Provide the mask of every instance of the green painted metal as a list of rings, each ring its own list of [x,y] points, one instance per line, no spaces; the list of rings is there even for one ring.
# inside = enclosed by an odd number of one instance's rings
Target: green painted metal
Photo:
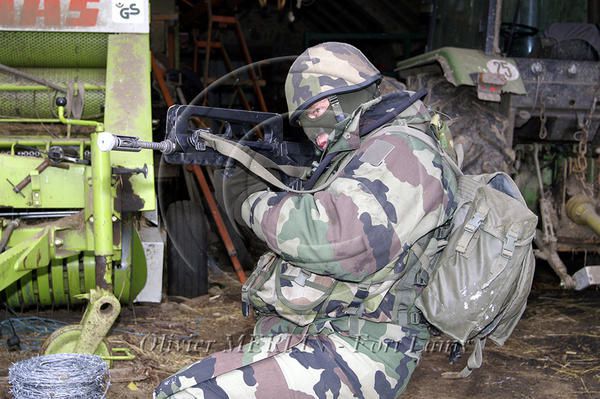
[[[98,117],[102,115],[105,98],[105,93],[103,87],[105,83],[105,69],[95,68],[23,68],[19,67],[18,70],[42,79],[64,89],[66,93],[60,93],[43,85],[35,84],[31,81],[11,74],[0,73],[0,115],[8,115],[31,118],[52,118],[56,116],[55,97],[66,95],[67,88],[71,87],[74,94],[79,95],[79,88],[83,85],[83,118]]]
[[[50,119],[46,118],[46,119],[42,118],[38,119],[34,118],[0,118],[0,123],[57,123],[61,121],[57,119]]]
[[[67,125],[88,126],[95,127],[97,132],[103,132],[103,124],[99,122],[95,121],[89,120],[69,119],[65,117],[65,107],[59,106],[58,108],[57,106],[59,121]]]
[[[113,250],[112,196],[110,152],[103,152],[98,148],[97,139],[97,134],[92,134],[91,140],[93,194],[94,199],[93,206],[93,224],[95,256],[113,256]]]
[[[15,271],[28,271],[36,269],[50,261],[50,227],[45,227],[39,234],[29,241],[24,242],[28,244],[26,249],[15,259],[13,267]],[[12,248],[4,252],[7,253],[12,252]]]
[[[130,292],[131,270],[131,266],[126,268],[114,268],[113,290],[116,296],[120,301],[123,298],[129,298]]]
[[[52,284],[52,292],[54,300],[54,304],[57,306],[64,305],[67,303],[67,299],[65,291],[64,278],[63,269],[63,265],[61,260],[54,259],[51,263],[50,268],[51,272]]]
[[[65,258],[74,255],[69,252],[78,253],[89,249],[93,251],[93,245],[88,245],[85,235],[79,228],[80,227],[77,219],[71,219],[72,223],[66,223],[64,220],[57,224],[49,227],[31,226],[26,226],[14,231],[9,241],[9,247],[13,247],[22,242],[27,240],[31,240],[43,233],[43,231],[48,227],[50,239],[48,241],[50,246],[49,251],[51,257],[59,259]],[[60,246],[52,245],[53,241],[57,239],[62,242]]]
[[[152,140],[151,96],[150,78],[151,72],[150,63],[149,40],[148,35],[131,34],[121,34],[109,36],[106,89],[106,99],[104,125],[106,131],[117,134],[136,136],[143,140]],[[145,179],[143,175],[134,175],[129,179],[134,192],[145,202],[141,210],[152,210],[156,208],[156,195],[154,189],[154,180],[153,155],[151,151],[142,151],[135,153],[115,152],[111,154],[112,164],[131,168],[140,167],[146,164],[148,168],[148,175]],[[131,74],[132,66],[135,66],[135,74]]]
[[[446,79],[455,86],[466,85],[475,87],[476,83],[471,76],[483,72],[496,72],[487,70],[487,62],[493,60],[500,60],[512,64],[516,69],[516,64],[514,60],[510,58],[505,58],[498,56],[487,56],[483,52],[478,50],[449,47],[445,47],[434,51],[426,53],[398,63],[396,70],[400,71],[401,76],[404,71],[433,64],[438,64],[441,68]],[[520,76],[518,79],[507,82],[502,88],[502,92],[517,94],[526,94],[526,90]]]
[[[93,253],[89,253],[85,256],[72,256],[63,260],[57,259],[52,260],[50,266],[43,266],[30,273],[26,273],[16,282],[6,287],[5,291],[10,306],[17,308],[41,305],[46,306],[71,304],[72,305],[81,304],[82,300],[77,296],[96,288],[95,271],[95,257]],[[113,287],[113,292],[122,304],[131,303],[139,293],[145,284],[146,280],[146,262],[145,257],[135,254],[130,268],[113,270],[115,283]],[[143,250],[139,236],[135,234],[132,245],[132,254],[139,250],[137,246]],[[30,284],[33,288],[33,297],[29,292],[22,289]]]
[[[49,275],[49,271],[48,267],[44,267],[36,270],[37,290],[39,301],[42,306],[52,306],[52,299]]]
[[[131,301],[133,300],[145,286],[147,277],[147,263],[145,253],[139,232],[135,229],[133,229],[131,256],[132,261],[131,266],[131,285],[129,289]]]
[[[66,67],[77,68],[103,68],[106,64],[107,41],[108,35],[103,33],[46,32],[4,31],[0,31],[0,63],[15,67],[33,67],[56,68]]]
[[[82,325],[68,325],[57,330],[47,338],[41,351],[45,355],[64,353],[74,353],[77,345],[80,340],[82,332]],[[107,343],[103,339],[93,353],[105,359],[109,358],[111,354]],[[109,365],[110,367],[110,361],[108,361]]]
[[[40,266],[49,262],[48,233],[49,229],[46,228],[42,233],[32,239],[23,241],[0,254],[0,292],[26,275],[32,270]]]
[[[95,258],[92,253],[87,253],[83,260],[84,278],[84,286],[86,291],[92,288],[96,287],[95,261]]]
[[[36,298],[33,285],[32,273],[27,273],[21,280],[21,294],[24,302],[31,303],[36,303]]]
[[[46,86],[38,85],[20,85],[0,84],[0,91],[51,91],[52,89]],[[93,85],[88,84],[84,84],[83,86],[85,90],[105,90],[105,86]]]
[[[41,173],[40,188],[41,203],[44,208],[63,209],[84,208],[86,201],[86,166],[70,164],[68,169],[49,167]],[[3,193],[0,197],[0,207],[27,208],[35,208],[31,184],[24,188],[21,195],[13,192],[9,182],[16,184],[33,172],[43,159],[33,157],[15,156],[0,154],[0,189]],[[28,145],[25,141],[22,145]]]
[[[94,353],[105,337],[119,314],[121,308],[120,303],[112,292],[102,289],[93,289],[87,294],[82,294],[81,297],[85,297],[90,300],[80,324],[81,326],[81,334],[74,349],[74,353]]]
[[[21,301],[19,297],[19,292],[17,288],[16,284],[15,284],[8,286],[5,290],[5,292],[7,300],[7,304],[11,307],[17,309],[21,306]]]
[[[70,300],[72,304],[80,303],[81,301],[77,296],[82,293],[81,286],[81,278],[79,267],[79,256],[74,256],[66,259],[66,265],[68,280],[69,294]]]
[[[140,167],[147,164],[150,174],[146,180],[142,175],[129,178],[134,194],[141,197],[142,208],[123,210],[127,212],[155,209],[153,161],[151,152],[111,155],[98,151],[95,134],[80,138],[68,138],[70,129],[66,128],[62,138],[38,135],[0,136],[0,149],[11,154],[0,154],[0,188],[0,207],[81,210],[81,214],[39,225],[24,225],[14,231],[6,251],[0,255],[0,288],[11,306],[18,307],[35,305],[58,306],[82,302],[77,296],[96,288],[96,256],[107,257],[108,265],[105,280],[114,281],[114,292],[123,303],[131,302],[144,286],[146,277],[146,259],[138,233],[134,229],[130,251],[131,257],[129,266],[112,270],[111,263],[121,261],[121,241],[113,241],[113,216],[122,217],[119,209],[113,209],[117,194],[121,191],[122,179],[112,179],[111,166]],[[23,32],[19,34],[0,32],[0,62],[29,72],[65,87],[72,82],[75,88],[82,83],[86,92],[84,117],[80,120],[66,118],[64,108],[54,109],[54,91],[21,79],[0,75],[0,111],[5,104],[11,111],[0,115],[10,115],[0,122],[15,124],[42,123],[92,127],[97,132],[103,131],[103,123],[84,118],[89,114],[101,110],[96,105],[100,97],[105,126],[115,133],[135,135],[151,141],[150,60],[148,35],[131,34],[103,35],[55,34]],[[33,147],[46,151],[52,146],[78,146],[81,159],[85,150],[91,150],[91,165],[64,164],[68,169],[50,167],[39,173],[35,169],[43,160],[37,157],[14,156],[17,151],[23,151],[17,145]],[[21,48],[36,48],[38,40],[46,43],[44,51],[35,51],[33,58],[26,54],[11,54],[3,43],[10,42],[12,47],[17,37],[22,37]],[[36,101],[23,100],[24,104],[33,110],[33,116],[17,112],[18,102],[3,102],[3,95],[11,96],[32,95]],[[23,196],[14,193],[7,179],[16,184],[29,176],[32,182],[22,190]],[[64,51],[76,55],[71,58],[65,55]],[[87,95],[100,96],[90,100]],[[51,51],[62,54],[57,58]],[[81,40],[71,40],[81,35]]]
[[[16,136],[4,137],[0,136],[0,148],[12,148],[18,144],[28,146],[41,147],[47,149],[51,146],[55,145],[60,146],[89,146],[90,140],[87,138],[57,138],[49,136],[26,137],[20,136]],[[55,118],[56,123],[60,121]],[[17,119],[15,120],[21,121],[21,119]],[[6,119],[0,119],[3,121]]]

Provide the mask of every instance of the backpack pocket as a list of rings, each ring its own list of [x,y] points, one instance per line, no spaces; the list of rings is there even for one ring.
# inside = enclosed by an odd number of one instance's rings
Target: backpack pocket
[[[448,244],[442,253],[432,277],[416,303],[429,322],[449,335],[463,343],[481,333],[488,335],[504,318],[504,312],[512,298],[523,269],[529,267],[531,246],[537,222],[537,217],[518,200],[488,185],[481,185],[476,191],[472,201],[463,204],[466,209],[464,220],[455,220],[454,228],[448,240]]]

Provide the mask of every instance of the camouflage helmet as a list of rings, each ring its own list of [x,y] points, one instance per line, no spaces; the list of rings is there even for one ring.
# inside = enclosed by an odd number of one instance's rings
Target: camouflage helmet
[[[291,124],[296,124],[298,118],[301,113],[317,101],[330,96],[358,91],[380,81],[382,76],[380,72],[364,55],[360,50],[346,43],[332,42],[326,42],[307,49],[294,61],[288,73],[285,84],[285,91]]]

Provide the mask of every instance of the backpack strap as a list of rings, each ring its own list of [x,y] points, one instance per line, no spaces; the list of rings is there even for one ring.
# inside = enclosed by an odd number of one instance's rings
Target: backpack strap
[[[485,338],[480,338],[476,337],[475,340],[475,345],[473,350],[471,354],[468,359],[467,364],[460,372],[446,372],[442,373],[442,377],[448,379],[459,379],[469,377],[473,370],[481,367],[483,360],[483,350],[485,346],[486,340]]]
[[[463,173],[460,168],[454,160],[441,147],[437,141],[430,136],[423,132],[411,126],[407,126],[409,128],[402,132],[417,139],[423,142],[436,152],[440,154],[444,160],[446,160],[449,165],[454,172],[459,176],[463,176]]]

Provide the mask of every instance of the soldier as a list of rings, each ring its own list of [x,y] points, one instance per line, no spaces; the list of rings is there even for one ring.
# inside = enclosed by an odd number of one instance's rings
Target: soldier
[[[285,86],[291,124],[299,124],[322,154],[320,165],[305,186],[315,191],[301,194],[265,190],[266,186],[240,168],[235,172],[248,184],[231,184],[224,189],[234,201],[232,210],[237,220],[250,228],[272,251],[262,256],[243,289],[242,299],[253,307],[257,316],[253,341],[240,348],[217,353],[189,366],[163,381],[155,391],[155,398],[321,398],[327,397],[394,398],[403,392],[429,337],[425,322],[414,305],[414,300],[427,281],[427,263],[420,261],[433,257],[447,232],[442,226],[451,218],[455,205],[456,178],[441,156],[407,132],[415,129],[430,133],[430,117],[424,105],[408,92],[395,92],[381,97],[377,87],[382,75],[359,50],[347,44],[331,42],[309,48],[295,60],[289,71]]]

